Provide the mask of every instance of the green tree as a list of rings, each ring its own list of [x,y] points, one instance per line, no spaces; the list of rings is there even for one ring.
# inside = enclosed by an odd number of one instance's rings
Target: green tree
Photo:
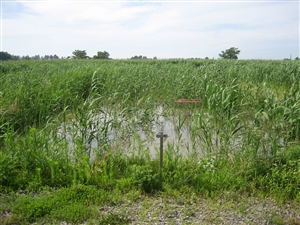
[[[30,60],[32,58],[28,55],[24,56],[21,58],[24,60]]]
[[[130,58],[132,59],[136,59],[140,60],[145,59],[149,59],[145,56],[139,55],[141,56],[135,56]]]
[[[0,54],[0,60],[3,61],[1,60],[5,61],[3,60],[8,60],[12,59],[12,57],[9,53],[1,51]]]
[[[94,55],[93,58],[96,59],[109,59],[110,54],[106,51],[103,52],[99,51],[98,50],[97,55]]]
[[[12,55],[11,54],[11,59],[14,60],[19,60],[20,58],[20,56]]]
[[[87,55],[86,50],[76,50],[71,53],[73,54],[72,57],[74,59],[86,59],[87,57]]]
[[[219,54],[220,57],[224,59],[238,59],[237,55],[240,53],[240,49],[239,51],[238,48],[232,47],[226,50],[221,52],[221,54]]]
[[[61,59],[55,54],[53,57],[53,59]]]
[[[40,60],[41,59],[39,55],[34,55],[36,56],[32,56],[31,59],[36,60]]]

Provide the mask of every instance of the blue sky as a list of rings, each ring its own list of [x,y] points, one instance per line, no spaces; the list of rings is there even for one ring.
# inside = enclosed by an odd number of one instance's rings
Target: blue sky
[[[61,57],[71,56],[74,50],[86,50],[87,54],[92,57],[99,51],[108,51],[112,58],[129,58],[136,55],[161,58],[219,58],[219,53],[231,47],[238,47],[241,51],[239,59],[278,59],[299,57],[299,1],[187,1],[84,1],[48,0],[37,1],[31,0],[23,1],[1,0],[1,50],[14,55],[57,55]]]

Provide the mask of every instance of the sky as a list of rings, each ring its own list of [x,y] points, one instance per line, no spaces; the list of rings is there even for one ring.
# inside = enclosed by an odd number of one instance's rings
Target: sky
[[[20,56],[49,55],[57,55],[61,57],[71,56],[74,50],[85,50],[88,56],[92,57],[99,51],[107,51],[112,59],[124,59],[141,55],[150,58],[156,57],[160,59],[171,58],[219,58],[219,53],[233,47],[240,49],[239,59],[279,59],[299,57],[299,0],[285,1],[256,0],[252,1],[241,0],[233,1],[191,1],[175,1],[167,0],[145,1],[141,0],[131,1],[106,1],[88,0],[84,1],[58,0],[29,0],[25,1],[7,0],[1,0],[1,51]]]

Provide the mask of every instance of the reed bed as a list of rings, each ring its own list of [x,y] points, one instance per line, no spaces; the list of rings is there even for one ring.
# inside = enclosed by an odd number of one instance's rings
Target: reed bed
[[[236,190],[247,193],[258,193],[280,199],[300,200],[300,147],[299,143],[300,121],[300,65],[299,61],[223,60],[147,60],[143,61],[123,60],[56,60],[51,61],[10,61],[1,63],[0,102],[0,179],[2,193],[12,190],[39,190],[46,186],[58,188],[81,184],[92,185],[105,189],[119,189],[124,191],[136,188],[147,193],[172,189],[181,190],[187,187],[192,188],[195,192],[210,195],[227,190]],[[147,143],[154,140],[156,130],[164,126],[165,121],[172,121],[179,142],[186,138],[187,132],[191,141],[189,146],[165,142],[164,168],[159,169],[159,158],[157,154],[153,156]],[[176,99],[202,99],[202,103],[196,104],[177,103]]]

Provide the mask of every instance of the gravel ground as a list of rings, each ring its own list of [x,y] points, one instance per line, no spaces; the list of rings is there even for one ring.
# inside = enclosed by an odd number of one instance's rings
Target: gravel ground
[[[125,202],[121,205],[100,207],[100,211],[103,216],[108,215],[122,215],[125,217],[130,219],[130,224],[156,224],[160,225],[165,224],[246,224],[300,224],[300,205],[279,204],[270,199],[264,199],[251,197],[246,199],[223,199],[219,200],[199,199],[195,201],[187,202],[176,199],[173,199],[161,197],[145,197],[133,203],[131,202]]]
[[[130,221],[124,224],[158,224],[156,225],[171,224],[177,225],[186,224],[244,224],[256,224],[262,225],[275,224],[300,225],[300,203],[278,203],[272,199],[240,196],[237,194],[233,196],[224,194],[221,198],[216,199],[206,198],[200,198],[195,195],[188,196],[185,194],[177,197],[163,196],[149,196],[141,195],[134,201],[128,200],[124,195],[124,200],[119,204],[113,206],[109,205],[99,206],[99,218],[105,218],[109,216],[123,218]],[[100,224],[99,220],[91,221],[91,220],[83,225],[94,224]],[[2,214],[2,223],[5,217],[10,217],[10,214]],[[59,225],[71,225],[70,223],[62,222]]]

